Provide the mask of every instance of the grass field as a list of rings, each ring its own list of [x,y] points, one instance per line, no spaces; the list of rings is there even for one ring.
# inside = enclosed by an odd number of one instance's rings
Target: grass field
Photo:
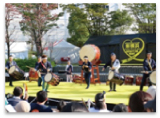
[[[106,83],[97,84],[95,85],[91,84],[89,89],[84,89],[86,88],[86,84],[81,84],[83,85],[73,83],[59,82],[61,83],[57,86],[49,86],[49,90],[48,97],[51,98],[56,98],[74,100],[81,100],[82,98],[86,101],[89,99],[93,101],[96,94],[97,93],[104,91],[106,91],[106,103],[115,103],[113,104],[122,103],[126,103],[124,104],[128,105],[128,99],[130,95],[134,92],[139,90],[139,86],[135,86],[125,85],[120,86],[118,85],[116,86],[117,92],[108,92],[109,88],[109,85],[104,84]],[[28,90],[29,96],[36,96],[37,91],[42,90],[42,87],[38,87],[37,84],[37,82],[31,81],[33,82],[23,81],[17,81],[12,83],[15,86],[19,86],[23,87],[23,83],[26,82],[28,86]],[[12,93],[14,87],[11,87],[10,87],[8,82],[6,82],[5,85],[5,93]],[[146,91],[148,87],[146,85],[144,88],[144,91]]]

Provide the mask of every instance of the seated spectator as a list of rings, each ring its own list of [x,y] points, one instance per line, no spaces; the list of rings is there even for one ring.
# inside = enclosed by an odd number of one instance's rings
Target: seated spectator
[[[146,112],[144,108],[144,104],[146,104],[146,102],[149,102],[147,101],[152,100],[152,96],[146,92],[142,91],[138,91],[134,93],[130,96],[129,101],[128,111],[131,112]]]
[[[149,93],[152,97],[154,100],[156,93],[156,86],[150,86],[146,92]]]
[[[24,101],[20,101],[20,102],[16,104],[15,109],[17,112],[29,112],[30,110],[30,104],[28,102]]]
[[[20,98],[23,96],[23,89],[20,87],[15,87],[13,93],[14,96],[13,97],[8,99],[8,103],[12,105],[13,106],[14,106],[21,101],[24,101]],[[28,99],[28,95],[25,95],[27,96],[23,99],[27,100]]]
[[[90,108],[89,111],[90,112],[111,112],[107,110],[107,106],[105,102],[104,93],[98,93],[97,95],[96,93],[95,100],[95,107]]]
[[[62,112],[88,112],[88,110],[84,104],[83,103],[71,102],[73,103],[69,103],[63,107]]]
[[[37,94],[37,103],[31,103],[31,108],[30,112],[36,112],[34,111],[39,112],[53,112],[51,108],[46,106],[45,107],[45,103],[47,100],[47,92],[45,91],[39,91]]]
[[[115,106],[114,105],[113,112],[128,112],[127,106],[122,103],[119,104]]]
[[[144,109],[148,112],[156,112],[156,94],[154,98],[154,99],[150,101],[149,101],[144,105]]]
[[[60,101],[57,106],[57,108],[59,111],[60,112],[61,112],[63,108],[66,104],[64,101]]]

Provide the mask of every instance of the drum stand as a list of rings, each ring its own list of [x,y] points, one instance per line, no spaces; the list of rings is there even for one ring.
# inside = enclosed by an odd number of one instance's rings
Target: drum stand
[[[90,80],[91,84],[95,84],[96,86],[96,82],[97,83],[101,84],[100,80],[99,71],[99,67],[98,67],[101,62],[100,60],[96,61],[98,60],[94,60],[90,63],[92,63],[92,67],[91,78],[91,82]],[[85,78],[83,76],[83,70],[81,70],[81,78],[79,82],[76,83],[86,83],[85,80]],[[94,73],[95,69],[97,73],[97,78],[95,78]],[[81,64],[83,63],[80,59],[79,64],[79,65],[83,65]],[[93,66],[94,65],[96,66]]]

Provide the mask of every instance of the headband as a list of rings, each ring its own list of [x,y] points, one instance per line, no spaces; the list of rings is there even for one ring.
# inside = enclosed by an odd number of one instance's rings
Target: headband
[[[47,59],[47,57],[43,58],[41,59]]]

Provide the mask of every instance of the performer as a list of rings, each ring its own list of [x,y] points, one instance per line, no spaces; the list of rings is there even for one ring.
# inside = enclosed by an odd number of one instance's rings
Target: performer
[[[88,57],[86,56],[84,56],[84,61],[82,65],[82,70],[84,70],[84,74],[85,80],[87,84],[86,90],[87,89],[88,89],[90,85],[90,84],[91,70],[92,66],[91,62],[88,61]]]
[[[45,55],[42,56],[42,61],[37,65],[35,69],[40,71],[41,73],[41,77],[43,82],[42,85],[42,90],[44,91],[46,91],[49,92],[47,91],[49,86],[48,82],[45,88],[45,82],[44,77],[47,73],[48,72],[52,72],[52,68],[51,63],[47,61],[47,56]]]
[[[68,83],[69,81],[72,82],[72,78],[73,66],[72,66],[70,61],[69,60],[67,65],[66,66],[66,70],[65,68],[67,81]]]
[[[38,60],[35,65],[35,68],[38,66],[42,59],[41,60],[41,56],[38,56]],[[38,86],[41,86],[42,79],[40,78],[42,77],[39,77],[38,82]]]
[[[144,71],[146,71],[143,75],[142,81],[140,86],[140,90],[143,90],[144,83],[146,82],[146,78],[148,78],[150,74],[150,73],[147,72],[150,71],[156,70],[156,64],[155,60],[151,58],[152,56],[152,52],[148,51],[147,54],[146,60],[145,58],[143,64]],[[149,80],[149,86],[153,85],[152,84]]]
[[[14,60],[13,62],[13,56],[11,54],[9,57],[9,61],[6,62],[6,64],[5,69],[8,70],[9,70],[11,66],[17,66],[17,64]],[[12,82],[14,78],[11,76],[9,78],[10,83],[9,81],[9,86],[12,86],[13,88],[13,86]]]
[[[116,54],[115,53],[111,53],[111,60],[105,64],[105,65],[102,69],[103,72],[105,70],[107,66],[110,66],[110,70],[108,71],[114,71],[118,73],[119,73],[120,63],[118,59],[116,59]],[[116,84],[112,82],[110,82],[110,88],[109,92],[112,91],[116,91]]]

